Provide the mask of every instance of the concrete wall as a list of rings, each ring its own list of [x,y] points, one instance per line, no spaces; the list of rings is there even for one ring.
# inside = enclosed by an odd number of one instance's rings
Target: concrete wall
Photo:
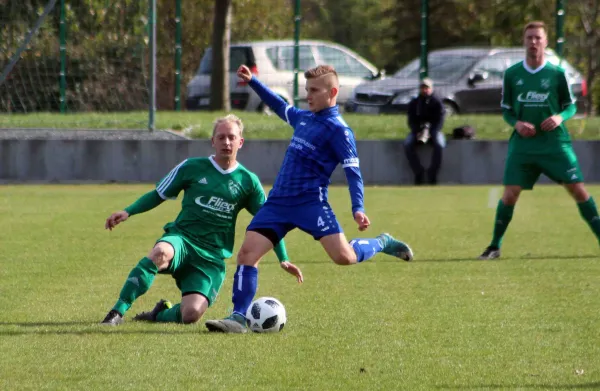
[[[206,156],[213,152],[208,140],[12,140],[0,140],[0,182],[7,182],[153,182],[159,179],[185,157]],[[506,141],[450,141],[444,153],[444,158],[439,183],[470,184],[501,184],[507,145]],[[366,184],[412,184],[412,175],[405,158],[401,140],[377,141],[358,141],[362,172]],[[272,183],[275,177],[288,144],[288,140],[248,140],[239,154],[240,161],[247,167],[258,174],[264,183]],[[580,142],[574,144],[586,182],[600,182],[600,141]],[[343,172],[339,167],[332,178],[332,183],[345,183]],[[430,150],[424,147],[421,154],[424,162],[429,162]]]

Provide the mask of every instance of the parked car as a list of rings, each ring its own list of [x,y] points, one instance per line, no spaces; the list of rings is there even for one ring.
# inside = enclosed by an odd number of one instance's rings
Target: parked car
[[[492,113],[501,112],[500,105],[503,73],[509,67],[525,58],[525,48],[454,48],[431,51],[428,57],[428,76],[434,81],[434,92],[443,100],[448,115],[455,113]],[[356,87],[345,108],[347,112],[368,113],[374,114],[383,113],[398,113],[405,112],[412,97],[418,95],[418,86],[420,61],[418,57],[396,72],[393,76],[380,81],[366,82]],[[552,49],[548,49],[545,56],[550,62],[561,65],[565,70],[574,95],[577,99],[578,113],[586,113],[584,96],[588,95],[586,81],[579,72],[565,60],[561,60]]]
[[[290,40],[275,41],[236,43],[230,45],[230,56],[229,83],[232,108],[253,111],[261,111],[266,110],[257,94],[245,83],[241,82],[235,74],[239,66],[245,64],[267,85],[287,102],[293,102],[294,60],[294,41]],[[302,72],[319,64],[330,64],[336,68],[340,81],[340,94],[337,102],[342,105],[349,99],[355,87],[366,80],[374,80],[382,76],[375,66],[349,49],[337,44],[320,41],[299,41],[299,68]],[[209,47],[202,57],[198,71],[187,86],[186,108],[190,110],[208,109],[210,105],[210,83],[212,68],[212,51]],[[301,74],[299,78],[299,106],[307,109],[305,85],[305,79]]]

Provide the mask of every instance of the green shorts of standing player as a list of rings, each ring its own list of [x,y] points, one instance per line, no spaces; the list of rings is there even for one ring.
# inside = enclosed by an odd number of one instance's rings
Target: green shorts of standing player
[[[157,183],[155,189],[144,195],[124,210],[112,214],[105,223],[105,228],[111,230],[131,216],[151,210],[167,199],[175,199],[183,189],[182,208],[175,221],[164,225],[164,235],[158,239],[148,256],[143,258],[130,272],[114,306],[107,314],[101,324],[116,325],[123,323],[123,318],[136,299],[148,291],[157,274],[171,274],[182,294],[181,304],[172,305],[168,300],[160,300],[152,310],[135,315],[134,320],[194,324],[215,301],[224,281],[226,271],[224,260],[232,256],[236,220],[239,212],[243,209],[254,215],[265,202],[266,197],[258,177],[236,161],[237,153],[243,142],[243,125],[241,120],[232,114],[216,121],[213,129],[212,144],[215,154],[207,158],[189,158],[179,164]],[[282,239],[274,249],[282,268],[302,282],[302,274],[299,268],[288,261],[285,245]]]
[[[510,138],[503,181],[504,191],[496,211],[492,241],[478,259],[493,259],[499,257],[503,237],[512,218],[514,209],[522,190],[531,190],[541,174],[564,186],[576,202],[581,216],[590,227],[596,237],[600,242],[600,220],[595,202],[584,186],[582,173],[565,124],[576,112],[575,100],[570,89],[564,69],[547,61],[544,56],[548,42],[546,25],[542,22],[531,22],[524,27],[524,42],[527,58],[505,70],[503,81],[502,101],[503,119],[515,128]]]

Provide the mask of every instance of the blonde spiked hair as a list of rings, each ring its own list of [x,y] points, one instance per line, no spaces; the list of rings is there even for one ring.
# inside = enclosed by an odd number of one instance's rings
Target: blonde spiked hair
[[[240,137],[242,136],[244,128],[242,120],[240,118],[233,114],[228,114],[227,116],[216,119],[213,124],[213,130],[212,134],[214,138],[217,127],[222,124],[227,123],[232,123],[236,125],[237,125],[240,130]]]
[[[338,75],[334,67],[330,65],[319,65],[306,71],[305,71],[304,75],[306,79],[316,78],[324,75],[333,74],[337,80],[338,76]]]

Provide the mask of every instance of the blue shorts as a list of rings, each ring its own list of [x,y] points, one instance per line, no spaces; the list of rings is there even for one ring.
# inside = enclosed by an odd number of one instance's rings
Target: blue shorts
[[[272,230],[277,237],[274,243],[280,242],[290,230],[297,228],[313,236],[314,240],[318,240],[325,236],[343,232],[330,205],[326,202],[319,202],[290,206],[286,206],[270,203],[267,201],[258,211],[247,228],[248,231]]]

